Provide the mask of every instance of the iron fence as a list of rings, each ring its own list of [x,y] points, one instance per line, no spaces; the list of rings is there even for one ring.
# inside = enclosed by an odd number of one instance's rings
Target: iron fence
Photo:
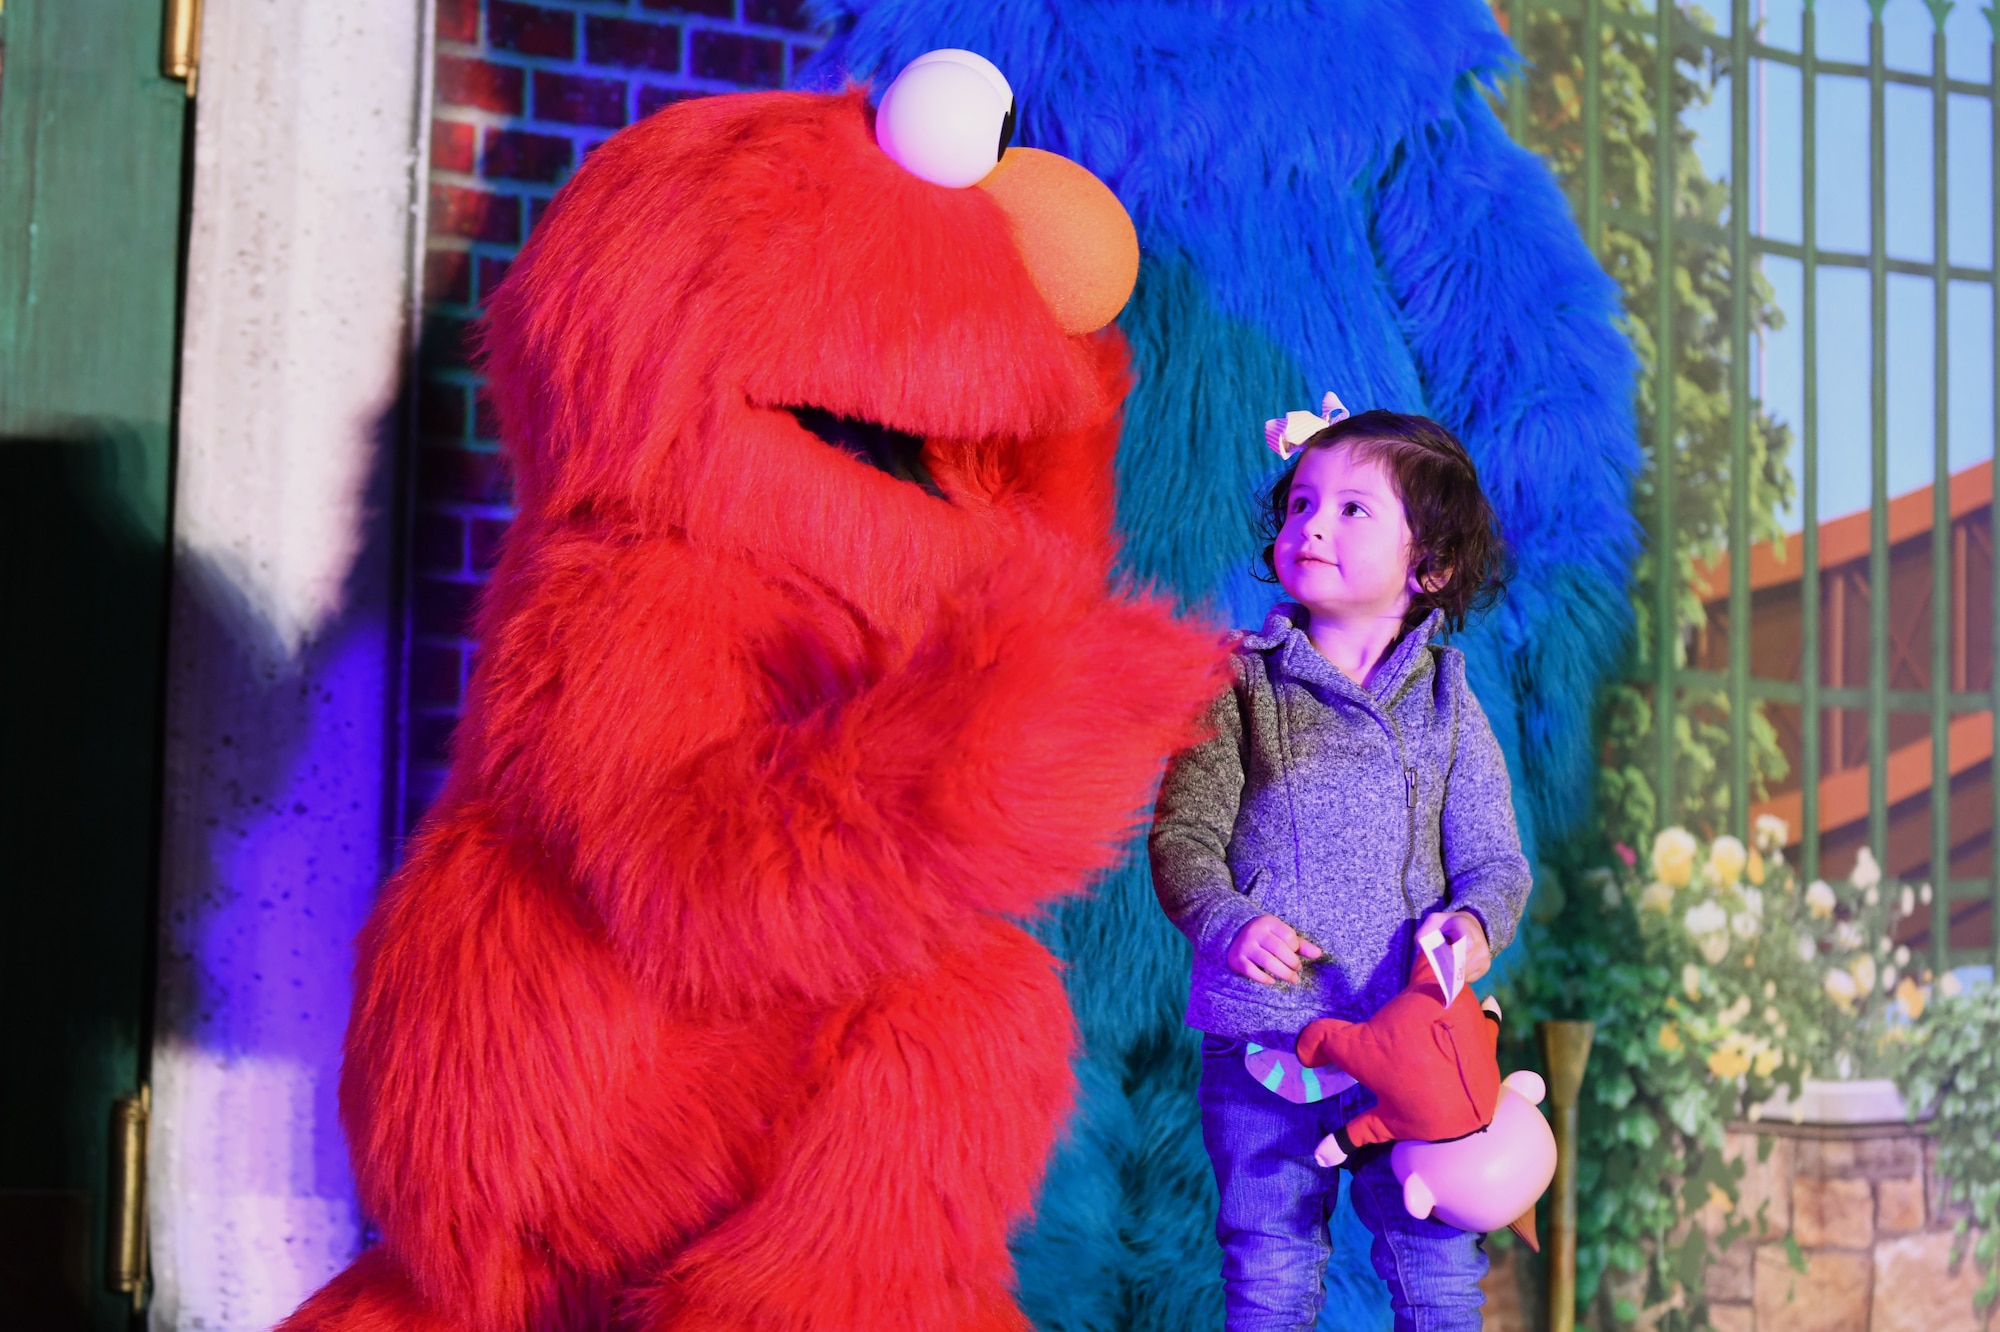
[[[1691,235],[1723,249],[1728,258],[1728,492],[1725,545],[1707,563],[1726,584],[1697,590],[1710,608],[1708,625],[1688,625],[1678,561],[1657,550],[1650,585],[1641,589],[1650,629],[1634,665],[1652,706],[1648,770],[1658,827],[1678,821],[1687,792],[1677,789],[1681,720],[1702,707],[1727,721],[1717,783],[1726,787],[1726,831],[1748,839],[1753,811],[1773,793],[1751,768],[1752,730],[1767,707],[1798,716],[1788,753],[1797,777],[1793,842],[1807,879],[1852,850],[1827,848],[1826,793],[1866,789],[1865,844],[1885,866],[1935,885],[1929,942],[1936,967],[1993,961],[2000,950],[2000,857],[1992,853],[2000,799],[1991,768],[2000,748],[2000,673],[1994,670],[1993,624],[2000,621],[2000,572],[1991,522],[1990,461],[1983,509],[1972,483],[1951,474],[1951,312],[1954,286],[1984,286],[1993,314],[1994,380],[2000,371],[2000,19],[1988,8],[1987,78],[1952,77],[1946,39],[1950,0],[1893,0],[1926,11],[1932,26],[1928,70],[1891,67],[1885,55],[1885,0],[1867,0],[1867,60],[1821,58],[1816,5],[1804,0],[1794,50],[1769,43],[1747,0],[1729,0],[1726,32],[1693,9],[1662,2],[1643,14],[1597,0],[1499,0],[1501,17],[1520,35],[1536,13],[1555,13],[1576,33],[1581,158],[1562,167],[1586,240],[1603,255],[1609,229],[1649,249],[1655,269],[1653,308],[1627,311],[1654,331],[1649,448],[1679,447],[1675,268]],[[1753,379],[1752,274],[1773,255],[1799,265],[1802,375],[1796,551],[1770,543],[1761,558],[1752,539],[1751,429],[1759,404]],[[1866,338],[1868,371],[1866,551],[1829,576],[1822,564],[1821,368],[1829,340]],[[1844,78],[1866,84],[1868,245],[1863,249],[1820,245],[1821,85]],[[1800,211],[1796,241],[1753,225],[1753,71],[1770,65],[1796,69]],[[1688,78],[1687,52],[1698,52],[1728,79],[1727,203],[1718,221],[1689,215],[1680,202],[1675,80]],[[1649,49],[1653,60],[1652,209],[1606,194],[1605,54],[1614,39]],[[1932,251],[1928,262],[1891,256],[1888,241],[1888,89],[1900,85],[1929,93]],[[1892,275],[1929,281],[1932,297],[1933,420],[1928,440],[1890,439],[1889,287]],[[1951,261],[1951,98],[1983,101],[1994,159],[1983,204],[1993,244],[1985,267]],[[1796,671],[1757,667],[1754,573],[1759,559],[1796,573]],[[1821,328],[1820,275],[1841,268],[1867,275],[1867,325]],[[1930,451],[1927,562],[1914,491],[1891,526],[1891,447]],[[1645,505],[1654,542],[1671,543],[1678,528],[1676,466],[1653,466]],[[1503,113],[1516,140],[1539,147],[1525,82],[1507,88]],[[1928,845],[1896,862],[1891,855],[1892,814],[1899,845],[1928,832]],[[1974,935],[1983,916],[1987,943],[1952,947],[1952,923]],[[1865,627],[1865,665],[1848,661]],[[1899,575],[1909,601],[1892,617]],[[1911,715],[1893,736],[1892,713]],[[1905,734],[1920,716],[1927,734]],[[1928,597],[1927,625],[1916,603]]]

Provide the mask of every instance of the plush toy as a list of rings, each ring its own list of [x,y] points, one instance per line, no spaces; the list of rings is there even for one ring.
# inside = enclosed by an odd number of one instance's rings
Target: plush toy
[[[340,1097],[362,1203],[381,1239],[285,1325],[307,1329],[810,1329],[814,1332],[1021,1332],[1006,1237],[1025,1217],[1072,1093],[1073,1026],[1054,959],[1020,924],[1102,871],[1134,828],[1162,764],[1224,679],[1214,634],[1177,623],[1160,602],[1109,586],[1111,463],[1127,371],[1119,336],[1079,337],[1114,314],[1126,291],[1078,254],[1137,257],[1123,212],[1085,171],[1049,155],[1008,153],[990,105],[964,117],[993,189],[936,184],[879,148],[863,97],[770,93],[682,102],[599,146],[553,203],[489,308],[481,344],[520,505],[477,619],[481,648],[447,786],[363,932]]]
[[[1377,1103],[1328,1137],[1315,1155],[1323,1166],[1337,1166],[1360,1147],[1404,1139],[1440,1140],[1461,1137],[1486,1126],[1494,1114],[1501,1081],[1497,1061],[1498,1005],[1489,999],[1484,1005],[1463,984],[1462,952],[1456,959],[1440,934],[1433,932],[1419,941],[1422,949],[1407,987],[1364,1022],[1322,1018],[1307,1025],[1296,1040],[1296,1057],[1307,1068],[1333,1067],[1369,1089]]]
[[[1118,460],[1123,565],[1234,626],[1261,624],[1272,591],[1256,581],[1256,493],[1281,463],[1250,440],[1271,411],[1338,383],[1349,406],[1423,412],[1447,424],[1468,446],[1516,559],[1505,602],[1454,641],[1508,760],[1529,859],[1593,809],[1592,711],[1601,683],[1624,663],[1631,616],[1626,592],[1638,544],[1630,500],[1640,461],[1633,415],[1634,357],[1615,324],[1620,298],[1587,249],[1545,165],[1509,140],[1486,98],[1515,57],[1486,0],[1277,0],[1250,6],[1159,0],[816,0],[833,34],[803,80],[887,82],[908,59],[935,46],[972,46],[1003,65],[1019,98],[1019,140],[1073,156],[1111,185],[1135,219],[1144,256],[1137,291],[1119,321],[1132,343],[1136,379]],[[1142,853],[1109,876],[1094,895],[1059,907],[1049,928],[1084,1039],[1079,1119],[1054,1161],[1034,1226],[1018,1238],[1022,1302],[1046,1332],[1175,1332],[1220,1322],[1221,1295],[1212,1185],[1194,1098],[1200,1042],[1180,1026],[1188,971],[1184,941],[1159,912]],[[1389,1325],[1388,1302],[1367,1258],[1368,1237],[1342,1205],[1322,1326],[1348,1332]]]
[[[1541,1079],[1530,1071],[1501,1079],[1496,1058],[1500,1008],[1490,997],[1482,1004],[1464,984],[1464,942],[1434,932],[1419,939],[1421,953],[1407,988],[1364,1023],[1322,1018],[1309,1024],[1296,1040],[1296,1059],[1303,1070],[1332,1069],[1372,1091],[1377,1102],[1324,1140],[1314,1155],[1322,1166],[1339,1167],[1360,1149],[1395,1142],[1391,1165],[1405,1188],[1406,1205],[1414,1217],[1437,1216],[1464,1229],[1488,1230],[1506,1226],[1536,1249],[1533,1206],[1554,1175],[1554,1136],[1534,1106],[1542,1097]]]

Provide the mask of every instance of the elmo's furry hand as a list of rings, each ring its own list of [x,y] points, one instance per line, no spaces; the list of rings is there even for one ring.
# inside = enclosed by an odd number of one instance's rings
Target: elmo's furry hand
[[[1023,1332],[1006,1236],[1027,1211],[1072,1098],[1073,1024],[1053,959],[1017,922],[1088,885],[1136,828],[1165,755],[1194,738],[1194,719],[1223,682],[1221,647],[1150,598],[1111,585],[1111,461],[1126,378],[1123,341],[1066,333],[1010,196],[920,181],[878,149],[864,97],[769,93],[682,102],[602,144],[562,191],[491,303],[481,341],[521,508],[477,617],[481,648],[446,787],[362,934],[341,1096],[362,1203],[382,1239],[285,1325],[306,1329],[686,1329]]]

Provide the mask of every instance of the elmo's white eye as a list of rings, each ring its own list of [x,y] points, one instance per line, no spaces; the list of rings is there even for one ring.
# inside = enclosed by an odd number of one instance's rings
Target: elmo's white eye
[[[992,171],[1013,135],[1014,101],[1011,87],[996,66],[974,52],[945,48],[922,55],[905,67],[879,100],[876,122],[877,142],[894,161],[922,179],[947,187],[961,188],[975,184]]]

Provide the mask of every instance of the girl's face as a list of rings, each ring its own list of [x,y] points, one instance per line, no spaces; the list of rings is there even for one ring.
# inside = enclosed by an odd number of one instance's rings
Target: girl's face
[[[1285,522],[1276,538],[1274,553],[1279,581],[1289,595],[1316,618],[1350,623],[1385,617],[1401,618],[1415,589],[1411,573],[1412,541],[1404,510],[1382,459],[1359,459],[1350,447],[1313,449],[1300,463],[1290,491]]]

